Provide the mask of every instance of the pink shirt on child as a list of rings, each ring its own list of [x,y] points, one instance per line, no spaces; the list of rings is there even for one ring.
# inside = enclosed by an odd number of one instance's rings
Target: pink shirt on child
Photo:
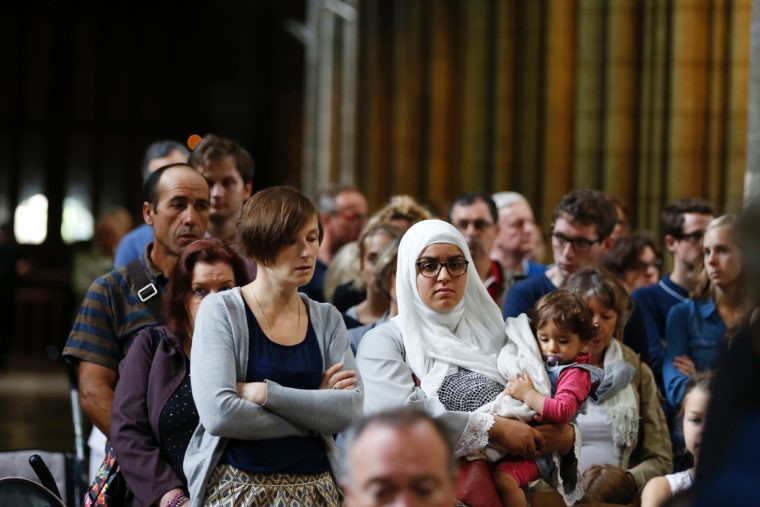
[[[589,394],[592,386],[590,372],[581,368],[568,367],[561,371],[558,379],[554,398],[546,396],[543,407],[542,421],[557,423],[566,423],[571,421],[575,416],[580,406],[585,400]],[[588,364],[591,355],[587,353],[582,353],[575,357],[574,362]]]

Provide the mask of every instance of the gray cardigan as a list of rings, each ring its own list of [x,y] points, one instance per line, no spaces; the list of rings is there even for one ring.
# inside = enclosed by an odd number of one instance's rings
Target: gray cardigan
[[[192,437],[185,456],[184,466],[192,505],[201,506],[205,498],[206,483],[224,451],[229,438],[253,440],[278,438],[289,436],[307,436],[316,432],[322,434],[333,472],[338,472],[337,454],[332,435],[342,431],[362,415],[363,389],[354,358],[349,346],[346,330],[340,313],[330,304],[316,302],[300,294],[306,304],[322,355],[324,369],[341,361],[346,369],[357,371],[357,383],[353,390],[304,390],[285,387],[267,379],[267,400],[263,406],[242,399],[237,395],[236,383],[245,381],[249,349],[249,336],[244,301],[239,288],[206,296],[197,313],[193,338],[192,358],[190,370],[193,395],[201,422]]]

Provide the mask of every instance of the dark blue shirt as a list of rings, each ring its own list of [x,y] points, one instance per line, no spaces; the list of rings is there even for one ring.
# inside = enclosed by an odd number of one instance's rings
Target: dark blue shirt
[[[527,313],[532,310],[536,302],[543,296],[553,291],[557,288],[546,275],[544,272],[540,274],[530,277],[517,283],[508,290],[503,311],[503,315],[505,319],[509,317],[516,317],[523,313]]]
[[[250,309],[246,307],[250,341],[246,382],[258,382],[269,380],[284,386],[299,389],[318,389],[322,380],[323,362],[315,332],[310,321],[305,339],[296,345],[286,346],[271,341],[264,333]],[[318,474],[329,470],[329,462],[320,436],[316,435],[312,437],[287,437],[264,440],[245,440],[231,439],[220,461],[251,473],[281,473]]]
[[[691,300],[675,305],[669,313],[666,326],[667,340],[667,348],[663,364],[663,380],[668,401],[674,409],[680,406],[688,378],[672,364],[675,357],[685,355],[691,358],[697,371],[702,371],[716,367],[727,349],[726,327],[713,301],[708,299],[695,301]]]
[[[122,238],[117,247],[114,258],[114,268],[125,266],[132,260],[139,257],[143,253],[145,246],[153,241],[154,235],[153,227],[146,224],[142,224],[129,232]]]
[[[673,306],[688,299],[688,291],[671,280],[667,273],[657,284],[633,290],[632,297],[641,314],[645,326],[649,351],[650,365],[660,385],[662,384],[661,372],[666,346],[666,338],[665,331],[668,313]]]

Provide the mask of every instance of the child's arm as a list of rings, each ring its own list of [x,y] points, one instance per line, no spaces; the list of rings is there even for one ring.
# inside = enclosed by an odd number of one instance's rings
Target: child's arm
[[[535,390],[530,376],[525,373],[510,378],[505,390],[505,392],[515,399],[522,401],[539,414],[543,414],[545,399],[550,399],[542,395]]]
[[[662,476],[656,477],[648,481],[643,489],[641,497],[641,507],[659,507],[672,497],[672,493],[668,482],[666,478]]]
[[[560,373],[554,398],[547,397],[544,402],[544,407],[541,413],[543,421],[558,423],[566,423],[572,420],[577,412],[579,407],[585,400],[589,394],[591,389],[591,380],[589,371],[580,368],[567,368]]]

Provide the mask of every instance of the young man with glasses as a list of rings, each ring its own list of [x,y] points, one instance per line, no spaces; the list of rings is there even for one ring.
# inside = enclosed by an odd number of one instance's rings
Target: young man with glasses
[[[648,338],[650,362],[658,383],[661,384],[661,370],[665,349],[665,327],[669,310],[675,304],[686,300],[696,284],[698,262],[702,254],[701,241],[707,226],[714,217],[714,211],[710,203],[702,199],[693,197],[679,200],[667,205],[661,214],[661,224],[666,249],[674,256],[673,273],[664,275],[659,282],[651,286],[634,290],[632,296],[643,317]]]
[[[568,277],[580,268],[590,264],[596,264],[612,245],[611,233],[616,223],[617,217],[615,208],[607,196],[601,192],[589,189],[579,189],[566,194],[554,208],[552,219],[552,234],[551,239],[554,262],[545,273],[527,279],[516,284],[509,290],[503,310],[504,317],[515,317],[520,314],[529,312],[541,297],[561,286]]]
[[[449,208],[449,222],[453,225],[462,233],[466,240],[476,269],[490,296],[498,304],[503,303],[504,285],[504,271],[499,262],[490,256],[495,240],[499,233],[498,212],[495,204],[490,195],[478,192],[470,192],[457,197],[451,204]]]

